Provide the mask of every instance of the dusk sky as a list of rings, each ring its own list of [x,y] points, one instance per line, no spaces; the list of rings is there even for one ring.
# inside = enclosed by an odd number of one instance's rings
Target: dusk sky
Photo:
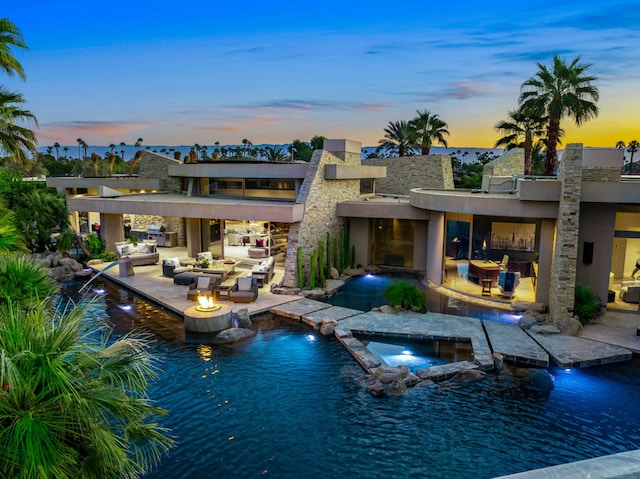
[[[640,139],[640,10],[638,1],[613,0],[516,2],[512,1],[412,1],[228,2],[122,1],[102,2],[40,0],[8,3],[0,14],[20,27],[30,50],[14,52],[27,72],[27,82],[1,76],[0,82],[22,93],[40,125],[38,135],[41,147],[52,144],[75,145],[78,136],[91,145],[132,144],[141,136],[146,145],[239,144],[244,137],[255,143],[289,143],[294,139],[309,140],[313,135],[351,139],[376,146],[388,121],[410,120],[418,109],[436,113],[449,125],[451,147],[492,147],[498,136],[493,126],[516,107],[521,84],[536,73],[536,61],[550,65],[554,53],[570,61],[578,55],[589,65],[600,90],[599,117],[577,129],[569,119],[562,122],[566,132],[564,143],[580,142],[587,146],[613,147],[618,140]]]

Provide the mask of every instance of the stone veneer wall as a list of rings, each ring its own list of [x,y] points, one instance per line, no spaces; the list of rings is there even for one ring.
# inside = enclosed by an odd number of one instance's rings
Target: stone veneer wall
[[[160,178],[165,179],[165,190],[171,193],[180,193],[182,189],[182,179],[178,177],[168,177],[168,164],[181,164],[182,162],[167,157],[159,154],[144,150],[135,168],[138,172],[139,177]]]
[[[507,176],[520,175],[524,174],[524,149],[520,148],[517,148],[505,151],[502,155],[486,164],[483,167],[483,176],[489,175],[492,176]]]
[[[549,306],[552,317],[560,316],[573,311],[576,280],[579,233],[579,223],[582,171],[582,144],[569,144],[566,148],[562,160],[559,165],[558,178],[561,182],[561,191],[556,229],[556,234],[551,272]]]
[[[583,167],[582,172],[582,177],[583,181],[598,182],[619,182],[621,178],[621,168],[603,167]]]
[[[359,153],[341,152],[331,153],[324,150],[316,150],[313,154],[307,174],[301,186],[296,202],[305,204],[305,211],[302,221],[291,225],[289,230],[288,243],[288,252],[285,262],[285,269],[283,281],[283,286],[293,288],[298,286],[297,275],[297,248],[302,247],[303,268],[305,280],[309,278],[310,268],[310,262],[313,250],[317,248],[319,239],[323,241],[326,256],[326,233],[330,233],[332,238],[338,237],[343,221],[337,214],[337,203],[358,198],[360,194],[360,180],[324,180],[324,165],[331,164],[361,165]]]
[[[387,167],[387,177],[375,179],[375,193],[408,195],[411,188],[448,189],[453,189],[454,187],[451,159],[449,155],[419,155],[391,158],[375,158],[365,160],[362,164],[366,165]]]
[[[158,225],[165,226],[167,232],[177,232],[177,246],[185,246],[186,244],[185,219],[181,217],[174,217],[151,215],[132,215],[132,230],[147,230],[149,225]]]

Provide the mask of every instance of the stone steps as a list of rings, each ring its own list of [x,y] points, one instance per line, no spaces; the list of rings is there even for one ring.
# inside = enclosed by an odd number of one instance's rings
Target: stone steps
[[[545,368],[549,366],[549,356],[545,350],[517,325],[500,323],[493,321],[483,321],[483,326],[493,352],[501,354],[504,360],[514,364],[526,366],[544,367]]]

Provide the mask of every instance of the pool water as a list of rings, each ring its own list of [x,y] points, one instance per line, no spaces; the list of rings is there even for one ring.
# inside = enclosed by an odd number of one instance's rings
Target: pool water
[[[294,478],[433,478],[480,479],[640,448],[640,408],[636,407],[640,391],[640,362],[567,371],[552,369],[556,387],[548,397],[534,396],[500,382],[493,374],[476,383],[452,383],[411,389],[405,397],[373,398],[358,382],[364,373],[336,339],[320,336],[303,323],[266,315],[253,325],[258,335],[244,342],[225,346],[207,344],[206,338],[184,337],[182,321],[129,293],[106,283],[97,287],[105,290],[92,307],[101,316],[110,321],[117,335],[134,328],[148,332],[154,337],[153,352],[162,360],[162,375],[149,391],[154,402],[170,412],[159,421],[171,430],[178,444],[146,478],[236,478],[259,477]]]

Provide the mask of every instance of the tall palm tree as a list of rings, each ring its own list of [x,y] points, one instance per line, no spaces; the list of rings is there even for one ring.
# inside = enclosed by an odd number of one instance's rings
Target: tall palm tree
[[[629,174],[633,174],[633,161],[634,153],[637,152],[640,147],[640,143],[636,140],[631,140],[626,147],[627,151],[631,154],[630,158],[629,167]]]
[[[444,137],[450,134],[447,128],[447,123],[440,119],[437,114],[432,114],[427,110],[421,111],[417,110],[417,116],[409,122],[409,127],[412,131],[415,143],[420,147],[422,155],[430,155],[430,149],[436,141],[445,147],[449,147]]]
[[[126,143],[124,142],[120,142],[119,145],[121,148],[121,158],[124,163],[125,160],[125,155],[124,157]]]
[[[26,79],[25,73],[21,64],[13,55],[10,48],[13,47],[28,49],[21,32],[20,29],[7,18],[0,18],[0,67],[7,75],[12,76],[16,73],[22,80]]]
[[[380,140],[379,143],[382,148],[391,154],[396,154],[400,157],[413,153],[413,148],[415,144],[415,140],[411,129],[408,122],[404,120],[399,120],[401,121],[389,122],[387,127],[384,128],[385,138]]]
[[[78,143],[79,153],[79,159],[82,159],[82,145],[84,142],[85,141],[80,138],[77,138],[76,141]]]
[[[4,150],[8,154],[16,157],[16,159],[23,161],[27,159],[28,153],[34,150],[37,144],[37,139],[33,131],[26,127],[20,125],[27,125],[32,124],[37,126],[37,120],[33,113],[27,110],[22,109],[22,106],[25,102],[21,94],[9,91],[0,85],[0,151]]]
[[[94,176],[98,176],[99,172],[98,169],[100,157],[97,153],[93,152],[92,151],[91,158],[91,159],[93,163],[93,170]]]
[[[144,142],[143,138],[138,138],[134,145],[136,148],[140,149],[142,148],[143,140]]]
[[[53,146],[56,151],[56,160],[59,160],[59,153],[60,143],[56,142],[53,145]]]
[[[65,146],[63,149],[64,155],[65,155],[65,159],[67,159],[68,151],[69,153],[69,148]]]
[[[246,139],[242,139],[242,143],[244,146],[243,150],[242,151],[243,157],[246,157],[246,152],[248,147],[252,146],[252,144],[249,140],[245,138]]]
[[[110,145],[109,143],[109,148],[112,155],[114,152],[114,150],[116,146],[115,144],[111,143]]]
[[[589,64],[580,63],[580,56],[569,63],[555,55],[553,59],[553,65],[551,69],[541,63],[537,63],[538,69],[535,76],[524,82],[521,88],[520,105],[527,111],[535,112],[541,117],[548,116],[547,128],[545,169],[547,175],[553,175],[555,168],[557,153],[556,149],[560,136],[560,122],[565,116],[573,119],[577,126],[598,115],[598,107],[599,91],[595,84],[598,78],[584,74],[590,68]]]
[[[538,117],[534,112],[527,114],[522,109],[514,110],[508,112],[509,119],[501,121],[495,125],[496,130],[503,135],[503,136],[496,141],[495,146],[509,149],[520,147],[524,148],[524,174],[530,174],[532,166],[532,155],[535,142],[545,134],[547,117]]]
[[[35,298],[28,308],[16,302],[0,307],[0,353],[3,359],[0,368],[3,386],[0,406],[0,477],[97,477],[111,479],[140,477],[156,464],[172,445],[167,430],[154,422],[154,418],[167,412],[150,404],[147,391],[158,372],[155,358],[149,353],[146,341],[134,335],[126,335],[112,342],[105,332],[102,338],[92,338],[87,332],[88,321],[96,321],[87,306],[69,307],[57,312],[50,300]]]
[[[142,155],[142,150],[137,150],[130,164],[129,171],[129,176],[133,175],[134,168],[137,163]]]
[[[107,155],[109,163],[108,168],[108,175],[111,176],[113,175],[113,170],[116,157],[113,152],[111,152],[107,154]]]

